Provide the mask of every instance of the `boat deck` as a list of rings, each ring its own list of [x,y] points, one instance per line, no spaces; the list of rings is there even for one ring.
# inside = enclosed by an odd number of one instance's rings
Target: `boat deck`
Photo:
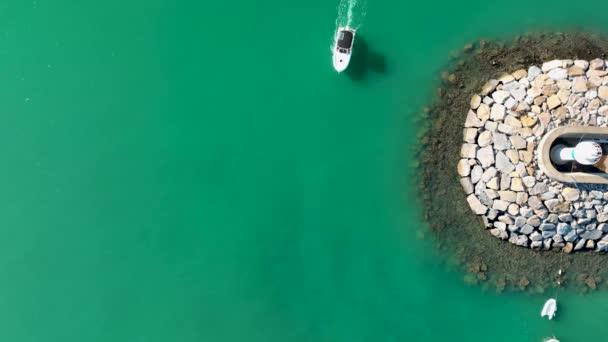
[[[354,33],[351,31],[345,30],[341,30],[340,33],[339,38],[337,42],[337,46],[340,48],[347,49],[351,49],[354,37]]]

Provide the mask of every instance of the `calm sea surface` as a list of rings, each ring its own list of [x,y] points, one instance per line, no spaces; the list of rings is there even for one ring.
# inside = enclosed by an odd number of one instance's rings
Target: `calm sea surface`
[[[339,75],[332,70],[330,52],[335,25],[349,20],[347,0],[275,1],[15,1],[0,4],[0,209],[0,341],[44,341],[249,341],[253,342],[316,341],[538,341],[555,333],[562,341],[605,340],[608,292],[584,296],[561,291],[558,318],[551,323],[538,317],[542,304],[548,295],[499,294],[464,285],[462,272],[443,265],[448,257],[435,252],[419,213],[419,202],[410,168],[417,127],[413,118],[428,99],[450,52],[475,39],[502,37],[540,28],[562,30],[573,27],[608,31],[608,14],[599,3],[563,1],[386,1],[360,0],[352,6],[351,24],[359,28],[351,72]]]

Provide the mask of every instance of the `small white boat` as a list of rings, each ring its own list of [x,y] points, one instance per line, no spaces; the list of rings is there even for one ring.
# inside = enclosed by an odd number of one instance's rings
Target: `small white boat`
[[[345,70],[348,67],[351,57],[355,34],[355,30],[348,27],[339,27],[335,39],[335,43],[333,51],[333,65],[336,71],[341,72]]]
[[[552,339],[548,339],[543,342],[561,342],[555,338],[550,338]]]
[[[547,300],[543,307],[543,308],[541,312],[541,317],[547,316],[550,320],[554,317],[557,310],[557,304],[555,299],[551,298],[552,299]]]

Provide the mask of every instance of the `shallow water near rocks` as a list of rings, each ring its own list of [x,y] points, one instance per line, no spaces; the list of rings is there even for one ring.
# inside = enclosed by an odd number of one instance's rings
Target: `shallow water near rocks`
[[[583,296],[571,291],[560,292],[556,321],[540,320],[540,310],[547,295],[512,293],[496,295],[492,289],[466,285],[460,267],[450,266],[451,255],[438,252],[420,215],[421,195],[415,191],[413,152],[417,144],[417,114],[429,98],[450,52],[475,39],[508,36],[533,29],[578,26],[601,29],[608,15],[584,2],[556,1],[494,3],[486,1],[452,2],[367,2],[350,71],[339,76],[332,70],[329,49],[335,29],[338,1],[271,2],[223,1],[179,2],[162,0],[82,3],[6,1],[3,5],[0,97],[3,110],[1,179],[3,220],[0,242],[0,336],[7,341],[266,341],[538,341],[555,333],[563,342],[603,339],[608,290]]]

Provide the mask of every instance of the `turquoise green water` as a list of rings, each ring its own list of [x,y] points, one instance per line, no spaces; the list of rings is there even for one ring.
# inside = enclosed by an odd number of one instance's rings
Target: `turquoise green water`
[[[449,52],[473,39],[503,36],[535,28],[576,26],[605,28],[606,13],[583,2],[560,1],[491,3],[486,1],[448,2],[360,1],[353,13],[358,27],[358,72],[341,76],[332,71],[329,51],[339,5],[337,1],[183,2],[152,0],[81,2],[9,1],[0,5],[0,155],[3,161],[0,171],[0,338],[7,341],[483,341],[537,341],[554,333],[564,342],[604,338],[608,292],[584,296],[561,292],[559,318],[552,322],[541,320],[538,313],[546,296],[499,295],[463,285],[462,274],[443,265],[446,256],[436,254],[419,217],[413,177],[408,167],[416,141],[414,115],[426,101]]]

